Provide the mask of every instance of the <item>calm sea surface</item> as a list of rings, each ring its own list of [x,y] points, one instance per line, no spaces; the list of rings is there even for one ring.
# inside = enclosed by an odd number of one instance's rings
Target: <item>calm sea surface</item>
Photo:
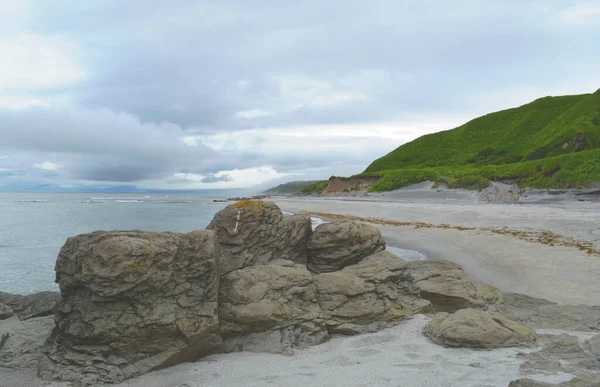
[[[46,290],[58,290],[58,286],[54,283],[54,265],[58,252],[68,237],[97,230],[121,230],[138,229],[152,231],[188,232],[206,227],[216,212],[225,207],[225,204],[211,202],[215,197],[174,194],[106,194],[84,193],[38,193],[0,192],[0,291],[25,294]]]

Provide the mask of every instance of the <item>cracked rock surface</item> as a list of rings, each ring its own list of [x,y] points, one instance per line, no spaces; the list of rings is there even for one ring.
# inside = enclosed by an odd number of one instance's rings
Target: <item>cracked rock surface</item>
[[[277,259],[289,260],[301,264],[307,264],[307,242],[312,232],[310,215],[298,215],[284,216],[278,206],[273,203],[254,200],[247,200],[229,206],[217,213],[207,228],[215,231],[220,247],[219,267],[221,276],[243,267],[266,264]]]
[[[424,327],[424,334],[437,344],[449,347],[464,347],[488,349],[530,345],[535,341],[536,335],[535,331],[529,327],[508,319],[498,313],[493,313],[472,309],[462,309],[453,314],[439,313]]]
[[[60,286],[62,298],[57,307],[56,326],[47,341],[38,366],[39,375],[45,378],[72,381],[84,385],[116,382],[157,369],[196,359],[204,355],[222,351],[217,309],[219,278],[217,269],[218,245],[213,231],[202,230],[188,233],[157,233],[137,231],[96,232],[69,238],[59,253],[56,265],[56,279]]]

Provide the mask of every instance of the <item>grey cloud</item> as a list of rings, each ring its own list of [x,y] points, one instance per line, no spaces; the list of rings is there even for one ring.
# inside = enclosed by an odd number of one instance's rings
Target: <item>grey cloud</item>
[[[211,174],[201,180],[204,184],[205,183],[226,182],[233,181],[232,177],[229,175],[225,174],[217,177],[215,174]]]
[[[600,52],[593,49],[600,24],[572,27],[559,26],[558,13],[568,5],[558,0],[525,2],[514,0],[493,3],[476,1],[417,1],[375,0],[370,2],[346,0],[289,2],[236,0],[171,2],[132,0],[125,2],[59,0],[37,4],[29,18],[32,32],[69,39],[87,76],[78,84],[44,92],[40,97],[69,100],[69,108],[43,108],[0,112],[0,151],[12,155],[13,161],[0,160],[0,166],[42,180],[50,178],[30,166],[48,159],[63,166],[54,173],[64,181],[76,180],[133,183],[150,179],[169,179],[175,172],[208,175],[205,182],[217,181],[216,172],[271,164],[278,172],[317,171],[321,168],[344,168],[359,172],[371,161],[399,144],[377,144],[377,139],[341,139],[336,149],[327,149],[316,143],[313,152],[290,152],[289,147],[263,154],[249,146],[243,149],[215,150],[201,144],[193,148],[182,143],[179,137],[195,133],[206,134],[258,128],[272,128],[319,124],[352,124],[398,120],[418,113],[423,116],[450,113],[474,114],[512,106],[513,101],[490,102],[486,96],[512,91],[516,84],[534,89],[558,81],[595,76],[600,62]],[[320,105],[311,98],[294,100],[293,93],[306,93],[312,80],[326,85],[318,97],[359,93],[366,98]],[[302,77],[295,90],[282,90],[277,77]],[[237,112],[259,108],[272,114],[249,119],[237,116]],[[364,140],[364,151],[352,154],[343,148]]]
[[[359,1],[309,1],[296,3],[268,1],[257,4],[241,0],[167,3],[157,1],[151,6],[139,1],[100,6],[106,2],[93,1],[91,6],[66,6],[43,10],[44,20],[36,20],[49,32],[63,32],[81,41],[93,75],[87,84],[73,91],[83,104],[134,113],[146,121],[170,121],[185,126],[207,126],[219,131],[253,127],[252,121],[234,119],[235,111],[260,107],[268,110],[280,102],[281,95],[269,77],[274,74],[302,74],[340,86],[338,82],[363,70],[380,69],[391,75],[388,85],[366,80],[346,88],[357,92],[368,91],[371,100],[325,109],[306,109],[276,116],[282,122],[321,123],[368,121],[394,118],[408,111],[452,110],[461,107],[459,100],[475,90],[504,89],[513,82],[539,85],[555,79],[556,72],[573,63],[568,55],[573,49],[563,30],[556,27],[556,15],[562,6],[560,2],[523,3],[513,0],[492,6],[475,1],[419,3],[388,0],[366,3]],[[597,65],[600,57],[589,50],[579,50]],[[235,87],[235,81],[248,80],[250,86],[244,90]],[[86,53],[86,47],[102,55]]]

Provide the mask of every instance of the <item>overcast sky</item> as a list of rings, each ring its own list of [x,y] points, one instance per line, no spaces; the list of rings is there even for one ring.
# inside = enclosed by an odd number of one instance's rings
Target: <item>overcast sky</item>
[[[293,180],[317,179],[362,172],[371,161],[423,134],[453,128],[479,115],[523,104],[542,96],[593,92],[600,87],[600,1],[498,1],[302,0],[220,0],[208,1],[174,0],[0,0],[0,189],[30,188],[40,185],[63,187],[103,187],[127,185],[151,189],[234,188]]]

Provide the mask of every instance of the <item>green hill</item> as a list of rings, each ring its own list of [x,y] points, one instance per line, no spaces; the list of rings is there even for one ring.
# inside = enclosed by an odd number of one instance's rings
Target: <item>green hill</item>
[[[296,194],[301,192],[307,187],[313,186],[318,181],[293,181],[291,182],[284,183],[277,186],[264,191],[265,194],[276,195]]]
[[[369,165],[362,175],[378,175],[383,177],[371,187],[371,191],[385,191],[427,180],[445,183],[452,187],[479,188],[487,187],[490,180],[511,180],[530,187],[580,187],[600,182],[600,89],[592,94],[541,98],[523,106],[493,113],[477,118],[457,128],[424,136],[403,145]]]

